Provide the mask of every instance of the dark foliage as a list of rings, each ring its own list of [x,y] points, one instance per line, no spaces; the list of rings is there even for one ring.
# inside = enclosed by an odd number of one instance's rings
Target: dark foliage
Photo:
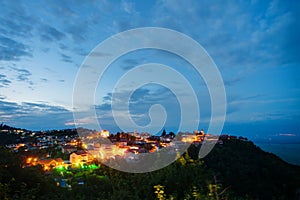
[[[265,152],[251,142],[236,140],[224,140],[224,145],[221,146],[217,145],[209,155],[204,158],[206,165],[216,173],[219,180],[225,185],[230,185],[232,190],[239,196],[243,197],[248,196],[254,199],[295,199],[296,191],[300,189],[300,167],[289,164],[285,162],[275,155],[270,153]]]

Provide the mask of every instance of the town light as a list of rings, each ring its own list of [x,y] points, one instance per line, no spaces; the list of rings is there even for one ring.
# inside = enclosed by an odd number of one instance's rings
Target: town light
[[[30,157],[28,158],[27,159],[27,163],[30,163],[32,160],[32,158]]]

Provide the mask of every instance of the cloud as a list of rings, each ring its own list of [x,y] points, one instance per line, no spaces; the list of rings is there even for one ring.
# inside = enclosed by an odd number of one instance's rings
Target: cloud
[[[237,76],[237,77],[232,78],[228,80],[224,80],[225,87],[226,86],[232,86],[238,83],[244,79],[245,78],[241,76]]]
[[[292,112],[288,113],[283,111],[273,111],[269,112],[256,112],[252,113],[249,119],[249,121],[268,121],[283,120],[287,120],[298,121],[294,119],[300,119],[300,117],[298,113],[294,113]]]
[[[14,116],[23,115],[37,114],[48,113],[48,114],[53,113],[57,113],[68,112],[68,110],[62,107],[58,106],[53,106],[46,104],[37,103],[27,102],[23,102],[19,104],[14,102],[0,101],[0,110],[7,114]]]
[[[95,122],[95,121],[94,117],[83,117],[85,118],[78,119],[74,121],[74,120],[66,122],[65,123],[66,126],[79,126],[88,125]]]
[[[122,2],[119,6],[119,8],[115,7],[117,13],[118,12],[119,17],[118,18],[114,18],[112,23],[113,25],[114,30],[115,30],[118,32],[125,31],[129,29],[135,28],[143,26],[147,26],[143,23],[141,22],[145,22],[142,18],[140,14],[135,8],[135,4],[131,2],[126,1],[122,1]]]
[[[286,133],[281,133],[277,135],[280,136],[284,136],[289,137],[293,137],[298,136],[296,134]]]
[[[0,121],[1,121],[7,124],[23,128],[35,129],[39,130],[43,129],[63,127],[65,122],[72,119],[72,113],[67,109],[63,107],[59,106],[55,106],[43,103],[24,102],[20,103],[11,102],[0,100]]]
[[[64,54],[61,54],[62,59],[61,60],[68,63],[72,63],[73,62],[72,57]]]
[[[88,26],[89,24],[87,22],[83,21],[69,25],[66,31],[72,38],[74,42],[78,43],[82,43],[87,40],[86,39],[86,38]]]
[[[116,32],[143,26],[160,26],[177,30],[183,32],[197,41],[206,49],[218,66],[223,77],[229,98],[227,114],[235,116],[234,120],[244,120],[248,119],[259,120],[280,118],[279,114],[269,112],[273,110],[287,108],[292,104],[296,104],[297,100],[291,97],[294,93],[289,92],[291,80],[297,73],[283,71],[283,76],[293,73],[288,81],[275,83],[271,86],[262,84],[258,89],[262,93],[284,93],[284,98],[280,94],[276,97],[264,96],[255,96],[257,92],[253,87],[252,83],[258,82],[263,76],[258,75],[261,69],[288,65],[292,63],[298,66],[300,59],[299,53],[300,49],[299,40],[300,31],[299,18],[299,3],[269,0],[265,1],[200,1],[189,0],[183,1],[171,1],[160,0],[150,3],[145,3],[126,1],[115,3],[104,1],[100,4],[96,2],[89,4],[78,2],[47,2],[47,7],[42,3],[1,1],[0,28],[0,61],[10,61],[14,71],[14,77],[2,72],[0,76],[0,86],[10,94],[10,89],[15,91],[19,88],[8,88],[14,86],[10,81],[24,81],[32,85],[32,80],[38,80],[44,84],[53,84],[59,81],[63,83],[62,77],[57,77],[56,82],[46,80],[53,80],[49,76],[57,75],[58,66],[53,66],[51,74],[34,77],[37,73],[34,68],[41,63],[37,54],[42,49],[41,55],[59,55],[52,60],[53,56],[46,58],[47,65],[52,65],[54,60],[66,62],[76,62],[88,53],[97,44]],[[130,100],[130,113],[143,123],[149,122],[148,110],[154,103],[160,103],[167,108],[169,113],[176,114],[177,105],[174,96],[168,91],[143,88],[134,93]],[[201,108],[201,116],[207,116],[210,103],[200,98],[203,94],[198,87],[197,76],[193,74],[189,75],[187,65],[179,63],[175,60],[176,64],[181,67],[183,74],[187,74],[204,108]],[[102,104],[96,106],[100,118],[108,124],[113,122],[110,111],[111,107],[111,94],[107,94],[103,100]],[[145,61],[129,55],[125,60],[120,60],[117,70],[129,70]],[[28,107],[53,112],[41,106],[28,105],[24,104],[24,109]],[[105,57],[112,56],[104,52],[98,52],[89,56]],[[165,62],[168,55],[161,53],[161,57],[152,60]],[[118,100],[122,101],[125,95],[121,92],[115,96]],[[249,96],[237,95],[233,99],[232,95],[246,92]],[[125,108],[120,105],[120,116]],[[44,41],[48,41],[46,47],[42,47]],[[270,69],[270,78],[275,70]],[[24,65],[31,67],[25,70]],[[291,111],[286,109],[283,113]],[[66,83],[71,82],[66,79]],[[108,80],[106,84],[111,84]],[[14,99],[13,95],[9,99]],[[171,108],[176,108],[173,112]]]
[[[131,69],[137,66],[142,63],[142,60],[144,59],[124,59],[126,60],[122,60],[122,64],[120,66],[122,69],[126,71]]]
[[[17,78],[17,80],[23,82],[27,82],[31,85],[33,85],[33,83],[29,78],[32,74],[31,72],[26,69],[21,69],[14,67],[9,67],[18,73]]]
[[[260,94],[256,95],[245,97],[231,99],[227,102],[229,106],[234,105],[240,106],[241,105],[247,105],[270,104],[280,104],[285,103],[296,102],[299,100],[296,98],[277,98],[271,99],[264,95],[258,95]]]
[[[243,96],[231,95],[227,97],[227,102],[229,105],[233,105],[243,103],[247,103],[248,101],[252,101],[252,100],[254,101],[258,99],[259,98],[260,98],[265,96],[260,94],[256,94],[254,95],[249,95]]]
[[[68,20],[77,16],[78,14],[72,7],[73,4],[67,1],[63,1],[59,2],[48,2],[49,9],[51,10],[51,14],[54,16],[61,16],[63,20]],[[76,2],[79,3],[81,2]]]
[[[65,108],[60,106],[54,106],[45,104],[35,103],[27,102],[23,102],[21,105],[23,110],[27,111],[36,112],[45,112],[50,114],[51,113],[60,113],[67,112],[69,111]]]
[[[0,18],[0,29],[3,34],[13,36],[28,37],[32,35],[31,33],[32,27],[33,26],[28,23],[29,22],[32,20],[27,18],[28,22],[24,23],[25,20],[20,21],[16,20],[11,20],[16,18],[15,17],[11,19],[7,18]]]
[[[261,1],[255,3],[240,1],[229,1],[212,3],[211,1],[190,1],[188,0],[183,2],[179,1],[157,1],[153,13],[153,24],[177,30],[187,34],[195,39],[202,44],[220,67],[227,67],[231,69],[234,67],[267,67],[280,65],[296,61],[300,57],[295,55],[296,51],[294,47],[297,49],[299,45],[295,45],[299,39],[298,35],[300,29],[296,23],[299,23],[294,16],[299,15],[288,3],[280,1]]]
[[[106,122],[105,126],[114,124],[117,128],[117,126],[114,121],[114,117],[125,117],[128,110],[132,119],[139,125],[144,126],[150,123],[149,109],[156,104],[162,105],[166,111],[167,115],[166,128],[176,124],[175,126],[179,124],[180,116],[180,110],[178,102],[174,94],[169,90],[167,88],[155,86],[146,86],[135,90],[130,98],[129,103],[129,107],[127,106],[127,102],[124,102],[127,95],[129,91],[124,90],[113,94],[109,93],[103,98],[103,103],[95,106],[96,112],[99,117],[99,122],[102,123]],[[113,106],[115,116],[112,115],[112,102],[114,107]],[[111,98],[114,97],[114,99]]]
[[[61,40],[65,38],[67,36],[62,32],[61,32],[55,28],[49,25],[44,25],[41,29],[42,31],[40,36],[42,40],[43,41],[52,42],[56,42]]]
[[[0,94],[0,100],[5,100],[6,98],[6,96]]]
[[[6,78],[6,75],[0,74],[0,89],[2,87],[6,87],[10,85],[11,81]]]
[[[29,76],[33,75],[29,72],[29,71],[25,69],[22,69],[18,71],[20,74],[17,78],[19,81],[28,81],[29,80]]]
[[[20,60],[20,58],[24,56],[28,56],[30,57],[32,56],[30,48],[26,45],[22,43],[4,36],[0,36],[0,60],[11,61],[15,61]]]
[[[125,31],[131,29],[135,27],[135,25],[132,21],[128,20],[123,20],[124,19],[120,20],[117,20],[113,21],[113,25],[117,31],[118,32],[119,32]]]
[[[43,82],[47,82],[50,81],[46,78],[41,78],[40,80]]]
[[[37,22],[33,17],[28,14],[26,9],[21,5],[22,3],[20,2],[17,4],[7,1],[6,2],[2,1],[0,3],[0,7],[3,8],[1,11],[2,16],[0,16],[0,32],[6,36],[27,38],[32,36],[33,26],[38,23]]]
[[[122,1],[122,5],[125,12],[129,14],[132,14],[136,12],[134,8],[134,4],[132,2]]]

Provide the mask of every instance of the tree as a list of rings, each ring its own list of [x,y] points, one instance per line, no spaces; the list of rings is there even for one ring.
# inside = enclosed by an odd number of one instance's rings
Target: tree
[[[170,135],[172,139],[173,138],[175,137],[175,133],[171,131],[170,133],[169,131],[169,137]]]

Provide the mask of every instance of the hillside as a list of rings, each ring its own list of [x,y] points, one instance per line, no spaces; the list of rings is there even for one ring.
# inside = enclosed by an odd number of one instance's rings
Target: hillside
[[[294,199],[297,191],[299,196],[300,182],[300,167],[286,163],[274,154],[265,152],[251,142],[247,142],[236,140],[224,140],[224,144],[221,146],[216,146],[208,156],[204,158],[206,165],[216,173],[219,180],[227,186],[230,186],[233,191],[239,196],[245,196],[247,195],[252,198],[265,199]]]
[[[0,199],[122,199],[234,199],[299,199],[300,179],[300,166],[291,165],[283,161],[275,155],[263,151],[251,141],[244,141],[237,139],[223,139],[223,144],[217,144],[209,155],[202,159],[198,159],[198,153],[201,146],[191,145],[187,152],[172,164],[160,170],[148,173],[137,174],[133,174],[117,171],[98,163],[99,167],[93,170],[89,169],[66,169],[62,171],[55,169],[50,173],[45,173],[39,165],[24,168],[23,159],[27,152],[14,152],[10,151],[4,147],[0,147]],[[75,134],[70,130],[66,130],[62,131],[56,130],[48,133],[64,136],[70,133]],[[23,130],[26,134],[15,134],[2,132],[3,137],[10,135],[16,135],[18,139],[21,135],[25,137],[32,132]],[[58,180],[64,180],[70,187],[58,187]],[[34,150],[38,153],[44,150]],[[51,151],[57,151],[54,147]]]

